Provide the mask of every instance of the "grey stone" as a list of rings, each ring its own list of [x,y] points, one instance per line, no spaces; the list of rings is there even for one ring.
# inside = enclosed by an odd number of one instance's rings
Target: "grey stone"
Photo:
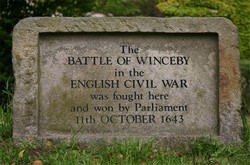
[[[13,103],[13,136],[15,140],[46,139],[69,139],[74,136],[79,142],[86,142],[103,139],[111,140],[115,138],[137,138],[141,139],[156,138],[171,144],[185,143],[185,142],[198,137],[214,137],[225,143],[235,143],[241,141],[242,127],[240,115],[241,102],[240,83],[238,37],[237,28],[228,20],[224,18],[196,18],[192,17],[180,18],[115,17],[95,18],[64,18],[29,18],[22,20],[15,26],[13,34],[13,62],[15,78],[15,93]],[[146,58],[154,63],[140,64],[140,60]],[[94,99],[92,95],[97,95],[98,99]]]

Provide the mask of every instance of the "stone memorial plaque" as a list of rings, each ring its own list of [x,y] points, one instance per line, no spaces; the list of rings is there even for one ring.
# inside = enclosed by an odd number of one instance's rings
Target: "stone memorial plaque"
[[[160,138],[172,143],[181,143],[188,139],[204,136],[211,136],[219,139],[223,142],[230,143],[239,141],[241,134],[241,122],[239,112],[240,108],[239,57],[237,30],[231,22],[223,18],[101,18],[27,18],[18,23],[14,30],[13,47],[13,59],[16,81],[14,101],[14,139],[52,139],[71,138],[77,132],[76,137],[81,143],[100,139],[125,138]]]

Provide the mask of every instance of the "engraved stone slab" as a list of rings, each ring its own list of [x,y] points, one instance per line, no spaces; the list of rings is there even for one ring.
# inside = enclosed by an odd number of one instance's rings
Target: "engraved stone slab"
[[[160,138],[170,143],[181,143],[189,139],[204,136],[212,136],[226,143],[234,143],[240,141],[241,131],[241,122],[239,112],[241,106],[239,78],[239,56],[237,30],[229,20],[222,18],[112,18],[30,18],[22,20],[16,25],[13,35],[13,60],[16,82],[13,105],[14,113],[14,127],[13,136],[16,140],[39,139],[52,139],[71,138],[76,131],[76,137],[81,143],[100,139],[125,138]]]

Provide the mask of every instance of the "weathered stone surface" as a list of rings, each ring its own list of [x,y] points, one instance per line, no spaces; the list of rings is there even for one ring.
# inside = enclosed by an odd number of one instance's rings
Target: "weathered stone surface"
[[[241,107],[240,88],[238,37],[237,29],[229,20],[222,18],[122,18],[108,17],[106,18],[28,18],[21,21],[16,25],[13,34],[13,63],[16,81],[15,92],[13,103],[13,117],[14,127],[13,136],[15,140],[71,138],[74,132],[78,132],[76,136],[79,141],[86,142],[101,139],[124,138],[128,137],[147,138],[157,137],[172,143],[180,143],[192,138],[203,136],[212,136],[226,143],[234,143],[240,141],[242,127],[239,112]],[[157,61],[143,64],[139,61],[145,58]],[[120,99],[120,95],[130,95],[130,99]],[[83,87],[84,80],[91,80],[87,87]],[[98,107],[102,107],[103,111],[97,111]],[[98,95],[98,99],[93,99],[94,95]]]

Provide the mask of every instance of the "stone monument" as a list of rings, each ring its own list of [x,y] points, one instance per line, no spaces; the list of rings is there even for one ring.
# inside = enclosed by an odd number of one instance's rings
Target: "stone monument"
[[[15,77],[15,91],[13,103],[13,136],[15,140],[42,139],[70,139],[73,135],[80,142],[89,142],[102,139],[112,140],[114,138],[136,138],[140,139],[159,138],[169,143],[181,143],[197,137],[214,137],[225,143],[234,143],[240,141],[242,125],[239,112],[241,107],[238,38],[237,28],[228,20],[224,18],[146,18],[107,17],[105,18],[29,18],[22,20],[15,26],[13,34],[13,61]]]

